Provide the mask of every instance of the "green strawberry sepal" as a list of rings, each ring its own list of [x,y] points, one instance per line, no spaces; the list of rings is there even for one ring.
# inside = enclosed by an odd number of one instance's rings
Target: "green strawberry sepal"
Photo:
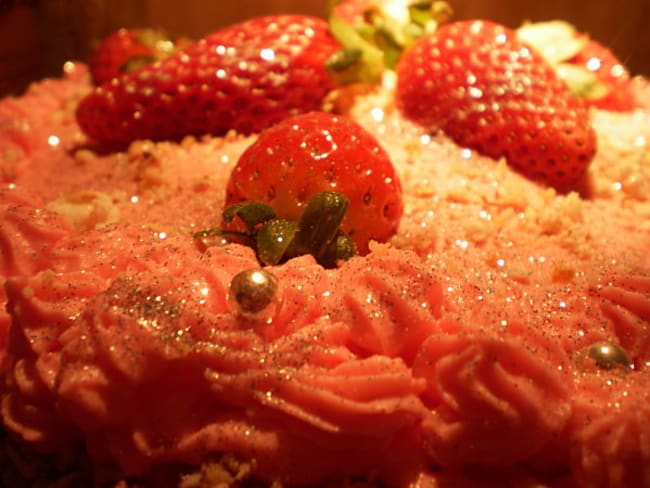
[[[338,84],[347,84],[356,82],[373,84],[378,82],[385,69],[394,69],[403,51],[424,35],[434,31],[451,16],[451,8],[447,2],[435,0],[421,0],[404,6],[403,16],[377,5],[370,6],[364,13],[364,21],[354,26],[337,14],[335,6],[343,0],[333,0],[329,7],[329,28],[334,38],[338,40],[342,48],[331,56],[327,62],[327,67]]]
[[[216,239],[216,243],[233,242],[249,246],[255,250],[258,258],[263,265],[275,265],[295,257],[308,254],[313,255],[317,262],[327,268],[336,267],[340,262],[348,259],[357,254],[356,248],[350,236],[341,230],[340,226],[350,202],[344,195],[334,192],[322,192],[312,196],[298,222],[279,218],[273,208],[263,202],[253,201],[241,202],[230,206],[222,212],[223,223],[229,226],[239,220],[244,230],[240,231],[218,228],[202,231],[194,234],[194,238],[204,244],[208,239],[211,243]]]

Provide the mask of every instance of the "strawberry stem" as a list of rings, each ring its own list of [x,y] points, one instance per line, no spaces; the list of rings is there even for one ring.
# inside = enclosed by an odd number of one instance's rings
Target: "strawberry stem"
[[[354,27],[332,11],[329,18],[329,27],[332,34],[343,46],[342,50],[334,53],[325,64],[339,84],[346,84],[356,82],[375,83],[379,80],[384,69],[383,52],[377,47],[363,37]]]
[[[347,234],[341,231],[339,231],[335,237],[325,248],[319,257],[318,261],[324,268],[335,268],[340,261],[346,261],[357,254],[357,250],[351,237]]]
[[[296,237],[296,241],[299,247],[304,249],[318,258],[323,252],[326,246],[333,240],[336,235],[342,220],[349,205],[349,201],[346,197],[339,193],[333,192],[323,192],[313,196],[308,203],[300,220],[299,225],[299,231]]]
[[[133,71],[142,67],[146,65],[154,63],[158,59],[154,56],[150,55],[139,55],[131,57],[125,62],[120,66],[120,72],[125,73]]]
[[[409,5],[409,16],[411,20],[411,28],[418,26],[422,29],[422,33],[418,37],[426,33],[435,31],[440,25],[449,21],[453,14],[453,10],[449,4],[445,1],[439,1],[423,0]]]
[[[216,228],[210,229],[195,233],[194,237],[200,250],[227,242],[233,242],[248,246],[254,249],[260,262],[265,265],[274,265],[291,258],[306,254],[312,254],[318,263],[325,267],[336,267],[340,262],[356,255],[356,248],[351,238],[339,228],[349,205],[349,200],[341,194],[334,192],[323,192],[314,195],[310,198],[300,219],[296,222],[278,218],[274,209],[265,203],[256,201],[246,201],[231,205],[221,213],[224,224],[229,225],[238,220],[243,223],[244,231]]]
[[[279,263],[294,240],[295,235],[298,231],[298,226],[295,222],[279,219],[272,219],[263,225],[257,234],[257,251],[258,257],[263,264],[268,265],[274,265]]]
[[[343,46],[339,52],[334,53],[327,63],[327,67],[339,84],[358,82],[365,83],[378,83],[385,68],[394,69],[403,51],[425,34],[435,31],[440,24],[446,22],[451,16],[452,12],[448,2],[442,1],[422,0],[405,6],[401,9],[391,10],[389,6],[372,5],[363,13],[364,22],[359,25],[353,25],[342,18],[337,12],[335,7],[341,0],[330,2],[329,27],[332,34]]]
[[[249,233],[253,234],[259,226],[272,219],[277,217],[275,210],[267,204],[261,202],[247,201],[232,205],[225,210],[222,215],[223,220],[227,223],[231,223],[235,218],[239,218],[246,226]]]
[[[235,242],[250,247],[254,247],[255,243],[254,239],[250,235],[243,233],[224,230],[224,229],[213,228],[204,231],[196,232],[193,237],[199,250],[204,251],[208,248],[222,244],[225,242]]]
[[[347,69],[350,68],[359,62],[362,56],[362,51],[359,49],[347,48],[343,48],[333,54],[327,61],[327,66],[329,70],[337,72],[342,72]]]
[[[550,21],[546,22],[527,23],[518,28],[516,32],[519,39],[533,47],[542,55],[551,66],[559,77],[575,95],[584,99],[596,100],[607,96],[610,90],[594,73],[583,66],[572,64],[571,59],[583,50],[588,40],[585,35],[580,35],[572,24],[562,21]]]

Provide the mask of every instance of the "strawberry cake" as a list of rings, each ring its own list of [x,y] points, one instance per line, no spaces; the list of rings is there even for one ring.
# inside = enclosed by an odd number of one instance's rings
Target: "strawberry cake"
[[[390,21],[381,6],[352,1],[339,4],[329,21],[294,14],[253,19],[133,66],[102,56],[118,69],[99,85],[86,63],[66,62],[62,77],[35,82],[23,96],[0,100],[0,468],[4,486],[176,486],[184,488],[228,486],[543,487],[650,487],[650,86],[644,77],[632,77],[607,49],[563,22],[526,25],[515,31],[487,21],[455,21],[444,3],[415,4]]]

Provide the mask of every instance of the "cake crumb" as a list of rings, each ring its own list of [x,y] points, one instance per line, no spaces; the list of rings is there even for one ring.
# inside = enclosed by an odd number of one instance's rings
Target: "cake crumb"
[[[119,221],[120,215],[120,211],[116,202],[117,198],[103,192],[91,190],[85,190],[67,194],[46,204],[47,209],[62,216],[67,219],[73,228],[78,232],[99,228]]]
[[[231,456],[225,455],[218,462],[214,462],[205,463],[195,472],[183,476],[177,488],[226,488],[239,486],[242,482],[250,479],[255,469],[255,462],[242,462]],[[275,482],[269,485],[272,488],[282,488],[280,483]]]

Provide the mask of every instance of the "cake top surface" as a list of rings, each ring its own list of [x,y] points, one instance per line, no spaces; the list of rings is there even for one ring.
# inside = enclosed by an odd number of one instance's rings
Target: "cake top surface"
[[[521,36],[512,39],[518,56],[509,76],[534,72],[553,86],[553,101],[529,105],[484,84],[483,50],[470,45],[474,58],[465,64],[444,59],[443,44],[455,45],[459,32],[492,33],[497,42],[517,34],[492,23],[448,23],[414,43],[395,68],[384,68],[375,84],[337,85],[319,65],[342,45],[319,19],[285,16],[261,19],[183,48],[179,53],[96,86],[86,64],[66,62],[63,77],[35,83],[23,97],[0,100],[1,210],[1,298],[7,309],[0,316],[2,422],[7,433],[42,452],[74,452],[81,444],[97,475],[154,480],[171,466],[183,472],[215,462],[236,486],[240,477],[299,486],[360,478],[396,486],[441,486],[452,482],[485,486],[625,486],[647,474],[650,265],[650,203],[646,190],[650,182],[650,87],[644,78],[623,77],[631,106],[614,110],[608,94],[580,102]],[[273,214],[243,232],[244,243],[274,229],[272,256],[233,239],[222,211],[246,197],[273,206]],[[312,192],[341,190],[347,200],[340,229],[332,227],[316,252],[301,252],[306,236],[318,233],[333,213],[312,219],[312,234],[300,216]],[[197,93],[210,92],[203,80],[193,92],[194,64],[218,81],[212,97],[236,90],[233,98],[213,110]],[[347,235],[358,253],[322,267],[317,253]],[[286,47],[262,51],[247,38],[262,25],[272,25]],[[451,85],[457,102],[438,101],[438,116],[415,114]],[[430,55],[445,75],[428,72],[407,56],[419,49],[418,60]],[[194,133],[212,119],[238,124],[236,131],[215,126],[212,136]],[[495,134],[531,152],[523,160],[497,140],[485,145]],[[273,77],[258,74],[265,60],[285,67]],[[527,119],[508,134],[500,124],[514,115]],[[254,83],[264,103],[233,88]],[[316,37],[319,48],[306,60],[297,54]],[[205,471],[184,476],[185,486],[208,480]],[[540,141],[562,159],[539,159]],[[553,135],[527,139],[521,127]],[[203,60],[207,47],[227,61]],[[260,64],[251,69],[247,49],[255,52]],[[230,70],[237,70],[235,85],[223,84]],[[556,65],[577,57],[572,46]],[[166,79],[162,94],[147,90]],[[440,4],[433,18],[442,23]],[[555,169],[563,160],[572,170]],[[254,127],[265,120],[272,128]]]

